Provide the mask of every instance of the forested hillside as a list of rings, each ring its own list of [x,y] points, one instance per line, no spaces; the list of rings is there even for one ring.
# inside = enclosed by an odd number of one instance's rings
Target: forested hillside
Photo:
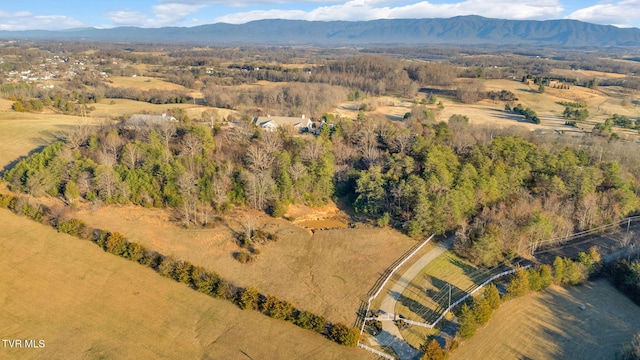
[[[338,119],[333,130],[326,125],[319,136],[293,134],[290,130],[266,134],[247,122],[224,130],[172,122],[143,126],[103,126],[97,132],[81,127],[69,133],[65,142],[58,142],[19,163],[3,175],[13,190],[62,198],[70,205],[80,200],[106,205],[131,203],[147,207],[174,208],[178,220],[186,226],[205,226],[214,214],[234,206],[246,206],[266,211],[276,217],[283,216],[289,203],[319,205],[335,197],[361,216],[381,226],[393,226],[415,237],[457,230],[455,250],[477,263],[490,266],[528,251],[531,243],[610,222],[639,211],[640,159],[635,155],[637,145],[594,137],[574,139],[559,137],[538,138],[534,133],[473,127],[464,116],[453,116],[448,123],[436,123],[430,118],[413,114],[400,123],[381,118],[357,120]]]

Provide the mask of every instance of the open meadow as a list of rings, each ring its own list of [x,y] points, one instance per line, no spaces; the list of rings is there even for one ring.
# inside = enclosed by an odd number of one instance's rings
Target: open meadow
[[[264,358],[355,359],[374,358],[362,350],[343,347],[313,332],[301,329],[287,322],[272,319],[257,312],[241,310],[228,301],[215,299],[192,290],[183,285],[162,277],[145,267],[102,251],[92,243],[56,232],[52,229],[2,209],[0,213],[0,266],[0,333],[3,339],[27,339],[44,340],[46,347],[39,349],[0,349],[0,358],[43,359],[139,359],[143,358],[224,359]]]
[[[461,343],[460,347],[450,354],[450,359],[605,359],[613,359],[623,346],[628,344],[634,334],[640,331],[640,308],[617,290],[606,280],[598,280],[581,286],[564,288],[552,286],[549,290],[531,294],[505,303],[495,312],[487,325],[477,331],[472,338]],[[585,310],[580,309],[580,305],[585,305]]]
[[[0,171],[6,166],[22,157],[27,156],[32,151],[49,144],[56,139],[59,138],[62,133],[82,124],[90,123],[94,120],[84,120],[80,117],[60,114],[45,114],[17,113],[7,109],[0,109],[0,126],[2,130],[0,133]]]
[[[394,230],[375,228],[363,225],[353,229],[348,228],[311,231],[285,220],[271,218],[263,213],[251,210],[236,210],[223,217],[223,222],[213,223],[213,228],[197,229],[185,229],[171,219],[171,212],[160,209],[147,209],[132,206],[93,208],[87,206],[72,215],[93,226],[123,233],[130,239],[162,253],[211,269],[240,286],[254,286],[264,293],[276,295],[292,302],[301,308],[324,315],[330,320],[350,324],[354,322],[361,299],[378,279],[381,273],[402,254],[415,244],[414,240]],[[233,258],[233,253],[242,250],[235,242],[234,233],[245,231],[242,224],[251,221],[255,227],[277,235],[280,240],[259,246],[261,252],[252,263],[243,264]]]

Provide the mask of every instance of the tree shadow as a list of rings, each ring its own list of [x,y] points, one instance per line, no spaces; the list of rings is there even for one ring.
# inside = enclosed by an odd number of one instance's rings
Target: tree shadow
[[[31,150],[27,155],[19,157],[8,164],[1,170],[0,171],[0,178],[2,178],[7,171],[9,171],[15,167],[18,163],[34,154],[42,152],[48,145],[41,145]]]
[[[399,359],[418,360],[422,354],[422,352],[414,348],[405,341],[405,340],[394,335],[383,329],[376,337],[377,341],[383,349],[387,349],[391,348],[393,350],[391,352]]]
[[[431,324],[436,321],[449,306],[452,303],[468,294],[467,291],[452,285],[438,278],[432,277],[432,284],[437,289],[429,290],[430,291],[418,290],[423,293],[435,303],[435,307],[429,307],[412,298],[401,294],[397,301],[421,318],[423,322]]]

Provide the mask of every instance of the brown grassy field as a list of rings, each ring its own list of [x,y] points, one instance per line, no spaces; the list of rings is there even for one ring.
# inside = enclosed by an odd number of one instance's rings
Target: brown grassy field
[[[243,311],[226,301],[214,299],[158,275],[150,269],[103,252],[93,244],[56,232],[52,229],[0,209],[0,320],[0,333],[3,339],[33,339],[46,341],[43,349],[14,349],[0,348],[0,358],[43,359],[139,359],[143,358],[192,359],[301,359],[371,359],[370,353],[340,346],[312,332],[298,328],[289,323],[272,319],[253,311]]]
[[[187,92],[192,91],[183,86],[157,78],[144,76],[128,77],[120,76],[108,77],[109,85],[113,87],[126,88],[134,88],[142,90],[149,90],[153,89],[164,90],[181,90]]]
[[[237,114],[237,112],[229,109],[223,109],[191,104],[193,103],[173,104],[154,104],[138,101],[122,99],[105,99],[100,102],[92,105],[96,109],[90,115],[98,118],[102,117],[111,118],[116,116],[129,115],[137,113],[146,112],[157,114],[162,113],[174,108],[178,108],[185,109],[190,118],[200,119],[203,112],[207,110],[214,110],[218,115],[216,120],[221,120],[229,116],[229,114]]]
[[[487,100],[480,101],[473,104],[463,104],[448,96],[439,96],[438,99],[444,103],[444,109],[438,112],[436,121],[445,121],[455,114],[465,115],[469,118],[471,123],[479,125],[488,125],[500,127],[520,126],[530,130],[549,130],[582,131],[565,125],[565,119],[561,117],[564,107],[557,102],[566,101],[587,103],[590,114],[589,120],[579,126],[589,132],[597,122],[602,122],[614,113],[629,116],[640,116],[640,108],[634,105],[623,105],[624,93],[617,87],[604,87],[596,89],[589,89],[573,85],[570,89],[563,90],[546,87],[545,93],[539,95],[536,85],[510,80],[483,80],[483,87],[485,91],[493,91],[508,90],[514,93],[518,98],[517,102],[535,110],[541,119],[541,124],[535,124],[527,122],[520,116],[504,111],[504,103]],[[401,120],[403,115],[411,109],[412,104],[409,100],[385,96],[367,98],[362,102],[381,104],[372,113],[384,115],[393,120]],[[345,102],[336,107],[335,112],[341,116],[353,118],[357,117],[356,102]],[[619,74],[598,73],[602,77],[615,77]],[[619,134],[627,133],[621,129],[615,129]]]
[[[48,144],[59,137],[60,133],[70,129],[83,123],[88,123],[94,120],[83,120],[81,117],[58,114],[42,114],[18,113],[10,111],[0,111],[0,142],[0,170],[13,161],[23,156],[28,155],[30,151],[37,148]]]
[[[73,215],[96,227],[122,232],[130,239],[167,255],[172,255],[213,270],[240,286],[254,286],[263,292],[277,295],[292,302],[302,308],[322,314],[332,321],[354,323],[361,298],[376,281],[382,272],[398,257],[416,242],[396,231],[360,225],[358,229],[336,229],[311,232],[286,220],[275,219],[256,211],[235,211],[225,216],[225,224],[220,223],[211,229],[186,230],[171,220],[171,213],[161,209],[145,209],[132,206],[118,207],[105,207],[93,211],[88,206]],[[240,249],[235,243],[233,232],[243,231],[243,225],[249,218],[256,228],[277,234],[280,239],[276,242],[260,246],[261,253],[253,263],[241,264],[233,258],[232,254]]]
[[[581,286],[568,288],[553,287],[548,291],[533,294],[504,303],[494,314],[490,322],[470,339],[463,342],[458,349],[451,354],[449,359],[612,359],[624,344],[628,344],[634,334],[640,331],[640,308],[610,285],[605,279]],[[579,308],[582,303],[587,307],[584,311]]]

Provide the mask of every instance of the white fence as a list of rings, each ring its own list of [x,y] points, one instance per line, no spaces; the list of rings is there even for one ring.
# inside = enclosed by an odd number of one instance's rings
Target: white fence
[[[474,294],[485,286],[489,284],[499,278],[513,273],[517,270],[511,269],[499,274],[495,275],[481,284],[473,290],[449,306],[432,324],[420,323],[403,319],[401,320],[408,323],[429,328],[432,328],[444,318],[448,312]],[[523,267],[523,269],[527,269],[532,266],[528,265]]]
[[[395,360],[395,358],[385,353],[375,349],[367,346],[359,342],[357,343],[358,347],[359,347],[371,352],[379,356],[389,360]]]
[[[360,335],[362,335],[364,331],[364,327],[366,323],[372,300],[373,300],[377,297],[396,271],[417,253],[421,249],[429,242],[430,242],[435,235],[432,235],[417,247],[393,268],[383,282],[379,286],[377,290],[373,295],[369,297],[366,310],[362,317],[362,323],[361,328]],[[372,348],[358,342],[358,346],[369,351],[374,353],[379,356],[383,357],[390,360],[394,360],[394,358],[384,353]]]
[[[380,285],[373,295],[369,297],[366,310],[363,315],[363,319],[360,334],[362,335],[366,321],[365,319],[369,312],[371,303],[380,293],[387,283],[391,278],[396,271],[417,253],[421,249],[429,242],[430,242],[435,235],[432,235],[427,239],[409,254],[392,269],[388,275]]]
[[[369,299],[369,303],[378,296],[386,284],[391,278],[396,271],[410,259],[431,240],[434,236],[435,235],[432,235],[427,239],[419,246],[402,260],[397,266],[393,268],[389,275],[387,277],[379,287],[379,288]]]

